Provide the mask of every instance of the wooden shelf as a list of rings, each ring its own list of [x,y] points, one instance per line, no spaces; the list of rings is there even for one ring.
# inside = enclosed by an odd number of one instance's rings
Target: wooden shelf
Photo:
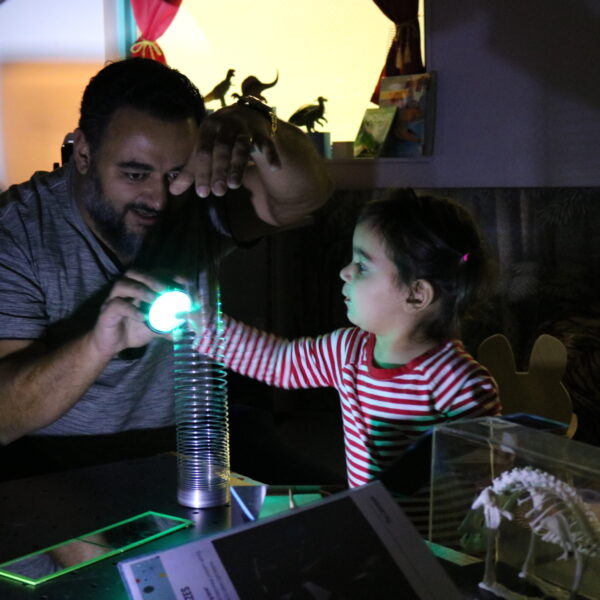
[[[337,189],[342,190],[362,190],[378,188],[416,186],[414,187],[427,187],[422,184],[427,175],[433,157],[401,158],[355,159],[331,159],[326,161],[329,172]]]

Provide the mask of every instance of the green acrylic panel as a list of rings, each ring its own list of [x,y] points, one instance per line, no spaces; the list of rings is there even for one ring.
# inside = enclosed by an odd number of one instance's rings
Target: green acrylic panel
[[[0,564],[0,576],[34,586],[121,553],[183,528],[193,525],[192,521],[152,511],[146,512],[40,550]],[[54,561],[59,557],[63,558],[75,555],[88,557],[61,568],[57,561],[58,570],[44,576],[36,577],[27,574],[28,566],[37,559],[46,557]]]

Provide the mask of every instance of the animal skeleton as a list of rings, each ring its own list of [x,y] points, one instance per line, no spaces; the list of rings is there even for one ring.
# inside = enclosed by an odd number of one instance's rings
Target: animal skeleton
[[[525,514],[531,533],[529,549],[520,573],[520,577],[526,577],[535,559],[536,538],[558,545],[564,551],[558,560],[574,556],[576,567],[569,597],[574,598],[579,588],[584,568],[584,557],[600,556],[600,523],[595,515],[587,506],[574,488],[552,475],[543,471],[527,467],[513,469],[503,473],[481,492],[472,505],[473,509],[482,508],[487,529],[489,533],[484,578],[480,586],[493,592],[498,591],[493,565],[493,556],[494,544],[502,519],[512,520],[511,509],[516,505],[521,505],[529,500],[532,506]]]

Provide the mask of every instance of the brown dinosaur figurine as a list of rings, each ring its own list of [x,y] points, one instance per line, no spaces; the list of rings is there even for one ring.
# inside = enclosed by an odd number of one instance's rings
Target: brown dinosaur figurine
[[[222,107],[226,106],[225,97],[231,85],[231,80],[235,74],[235,69],[229,69],[226,76],[224,80],[217,84],[209,93],[204,96],[204,101],[205,103],[216,100],[220,101]]]
[[[274,86],[278,81],[278,72],[275,80],[269,83],[263,83],[256,77],[252,75],[245,78],[241,85],[241,89],[242,95],[255,97],[264,102],[266,102],[266,98],[262,94],[262,92]]]

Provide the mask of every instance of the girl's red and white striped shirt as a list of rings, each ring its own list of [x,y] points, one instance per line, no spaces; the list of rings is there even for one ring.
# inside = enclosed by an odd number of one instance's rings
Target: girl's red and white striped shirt
[[[435,425],[457,418],[498,415],[501,410],[494,381],[485,368],[467,353],[459,340],[449,340],[402,366],[395,368],[379,368],[374,365],[373,355],[375,336],[357,328],[346,328],[313,338],[301,338],[289,341],[242,324],[223,316],[219,335],[210,327],[199,338],[198,351],[215,359],[234,371],[274,386],[287,389],[333,387],[338,391],[341,400],[348,484],[353,487],[366,483],[388,465],[415,439]]]

